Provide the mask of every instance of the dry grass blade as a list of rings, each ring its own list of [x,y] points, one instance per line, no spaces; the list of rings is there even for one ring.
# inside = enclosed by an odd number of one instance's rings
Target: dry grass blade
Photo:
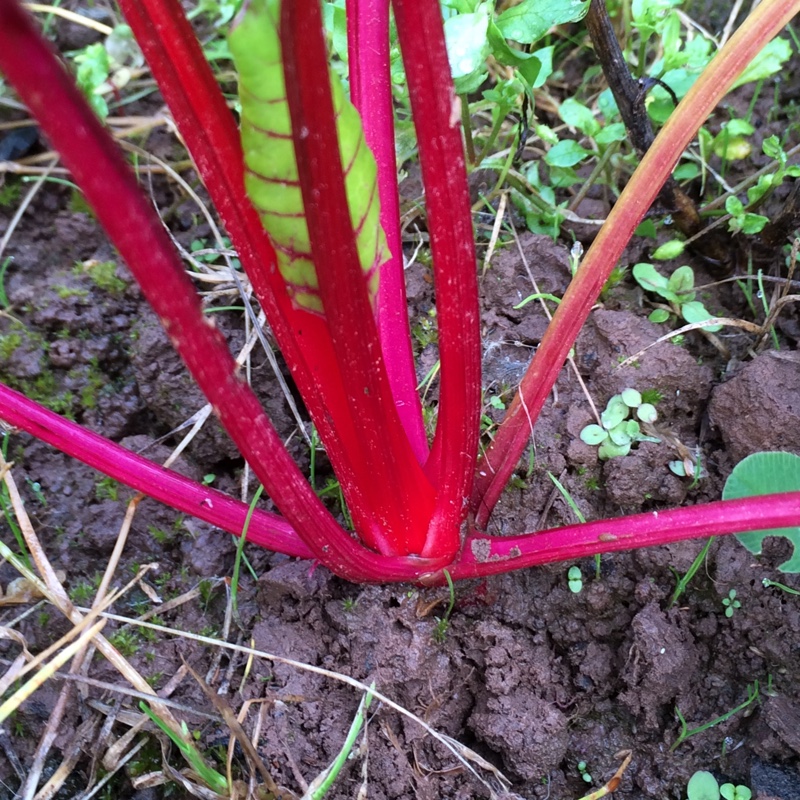
[[[133,520],[139,503],[143,499],[144,495],[138,494],[129,501],[123,521],[116,539],[115,545],[103,576],[97,590],[93,604],[93,608],[101,605],[111,584],[124,549]]]
[[[59,16],[71,22],[96,31],[105,36],[110,36],[113,32],[113,28],[90,18],[59,6],[35,3],[26,3],[22,4],[31,12]]]
[[[498,240],[504,219],[507,200],[507,193],[503,192],[500,196],[498,207],[493,226],[490,240],[484,260],[482,271],[482,277],[486,274]]]
[[[25,780],[25,770],[14,748],[11,738],[4,728],[0,728],[0,747],[13,771],[21,785]]]
[[[16,692],[0,706],[0,723],[18,708],[21,703],[29,697],[39,688],[62,666],[89,643],[94,636],[101,631],[106,624],[106,620],[100,620],[82,633],[80,637],[55,656],[50,662],[45,665]]]
[[[122,736],[108,749],[103,758],[103,766],[107,769],[111,769],[129,748],[137,734],[141,732],[149,720],[145,714],[137,714],[133,712],[127,712],[124,716],[120,715],[119,719],[124,723],[131,725],[131,729]],[[191,711],[203,717],[210,718],[208,714],[191,710],[180,704],[167,700],[183,681],[187,673],[186,668],[182,665],[167,685],[157,693],[162,707],[167,706],[181,710]],[[126,689],[126,695],[149,701],[152,697]]]
[[[52,800],[59,792],[67,780],[74,771],[83,755],[87,746],[93,741],[97,734],[98,722],[96,718],[89,718],[83,722],[71,736],[65,750],[61,764],[49,778],[43,787],[36,793],[34,800]]]
[[[785,294],[777,300],[771,308],[767,317],[761,330],[761,335],[766,335],[769,329],[774,323],[784,306],[791,303],[800,301],[800,295],[793,295]]]
[[[189,776],[183,774],[171,766],[169,762],[169,744],[164,737],[161,741],[162,757],[162,783],[164,779],[172,781],[183,787],[189,794],[202,800],[229,800],[229,798],[214,791],[198,783],[191,780]]]
[[[107,603],[99,607],[84,618],[58,640],[29,661],[19,672],[16,677],[20,679],[29,672],[37,668],[53,654],[60,649],[77,636],[81,635],[88,626],[96,621],[99,612],[104,610],[120,596],[117,594],[111,597]]]
[[[46,179],[54,168],[57,163],[57,158],[51,160],[42,173],[39,179],[33,183],[16,210],[6,229],[0,242],[0,260],[18,224],[25,212],[37,193],[44,184]]]
[[[7,560],[24,576],[34,583],[42,594],[74,624],[79,624],[84,617],[82,613],[73,605],[48,560],[39,542],[23,504],[11,472],[7,471],[4,478],[9,494],[9,499],[21,531],[39,572],[43,580],[29,571],[25,564],[0,540],[0,554]],[[94,638],[94,644],[106,659],[139,691],[151,697],[164,720],[178,735],[182,735],[180,725],[169,709],[159,704],[157,695],[144,679],[106,638],[99,634]],[[7,463],[0,453],[0,469]]]
[[[600,424],[600,415],[592,397],[577,367],[573,355],[568,355],[568,361],[595,418],[598,424]],[[540,295],[541,293],[536,280],[531,270],[530,265],[520,241],[518,233],[512,219],[508,219],[512,229],[519,255],[535,293]],[[543,298],[539,296],[539,303],[543,310],[548,320],[552,322],[552,315]],[[525,410],[528,417],[532,433],[533,429],[533,424],[526,406]],[[522,395],[520,391],[521,400]]]
[[[144,613],[138,619],[144,621],[150,619],[151,617],[163,615],[195,599],[201,595],[198,587],[194,587],[178,596]]]
[[[186,664],[188,671],[199,685],[209,701],[222,716],[232,735],[239,743],[252,766],[257,769],[262,778],[267,789],[277,798],[286,798],[286,800],[294,800],[295,795],[287,790],[277,785],[262,760],[256,749],[231,708],[225,699],[217,694],[190,666]]]
[[[100,781],[89,791],[75,800],[90,800],[98,794],[114,777],[144,746],[148,740],[144,737],[121,758],[116,763],[113,769],[106,773]]]
[[[706,320],[686,325],[660,337],[636,353],[626,358],[618,364],[617,368],[628,366],[639,359],[643,354],[653,347],[693,330],[700,330],[718,325],[741,328],[750,333],[761,335],[765,326],[738,319],[719,317],[713,317]]]
[[[17,680],[17,676],[24,667],[27,660],[24,653],[20,653],[9,666],[5,673],[0,679],[0,695],[4,695],[10,686]]]
[[[28,649],[25,637],[18,632],[6,626],[0,626],[0,639],[9,639],[15,641],[22,649],[22,656],[27,660],[31,660],[34,658]],[[4,690],[0,692],[1,695]]]
[[[253,648],[159,625],[104,611],[103,616],[116,621],[150,629],[169,636],[175,636],[195,641],[208,646],[221,648],[278,663],[325,677],[350,686],[362,692],[369,692],[370,686],[350,676]],[[438,732],[421,718],[375,689],[373,695],[375,699],[418,725],[443,746],[472,774],[494,798],[499,792],[482,776],[478,773],[473,764],[490,772],[500,785],[500,792],[506,792],[511,783],[499,770],[469,748],[445,735]]]
[[[632,750],[623,750],[616,754],[615,758],[624,758],[623,762],[609,781],[601,787],[588,795],[584,796],[581,800],[598,800],[607,795],[614,793],[619,787],[623,775],[632,760]]]

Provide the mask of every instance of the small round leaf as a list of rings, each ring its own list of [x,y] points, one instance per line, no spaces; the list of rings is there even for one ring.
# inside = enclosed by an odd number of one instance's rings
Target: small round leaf
[[[687,792],[689,800],[720,800],[720,795],[719,786],[715,778],[710,772],[704,771],[698,771],[692,775],[687,786]]]
[[[649,403],[643,403],[637,408],[636,415],[643,423],[652,423],[656,421],[658,415],[655,406]]]
[[[686,322],[691,323],[703,322],[713,317],[700,301],[692,301],[681,304],[681,314]],[[711,332],[715,332],[722,329],[722,325],[708,325],[703,329]]]
[[[637,420],[632,419],[625,422],[625,430],[628,436],[634,441],[638,440],[640,436],[641,432],[640,426]]]
[[[628,407],[633,408],[638,407],[642,402],[642,396],[636,389],[628,388],[621,393],[621,397],[623,401]]]
[[[600,444],[608,438],[608,432],[603,428],[595,424],[591,424],[582,429],[580,436],[581,440],[588,445],[595,446]]]
[[[684,300],[688,301],[694,299],[694,274],[692,268],[688,266],[681,266],[673,272],[668,281],[668,288],[676,294],[680,296],[682,301]]]
[[[609,440],[607,440],[601,444],[598,450],[598,457],[603,460],[627,455],[630,451],[630,444],[618,446]]]
[[[668,321],[670,317],[670,313],[666,309],[658,308],[652,311],[648,316],[648,321],[655,323],[662,323]]]
[[[676,460],[674,461],[670,461],[668,465],[671,472],[679,477],[687,477],[686,472],[684,461]]]
[[[614,395],[608,402],[606,409],[601,413],[601,422],[604,428],[609,430],[615,427],[627,417],[629,413],[628,407],[623,401],[621,395]]]
[[[614,445],[621,446],[630,446],[632,439],[627,430],[627,421],[623,421],[609,431],[609,439]]]

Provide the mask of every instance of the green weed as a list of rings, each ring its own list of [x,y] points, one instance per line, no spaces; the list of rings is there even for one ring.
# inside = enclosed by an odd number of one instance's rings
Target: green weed
[[[756,679],[752,685],[748,687],[748,698],[739,705],[722,715],[694,729],[689,729],[685,719],[677,706],[675,708],[675,712],[679,720],[681,727],[680,734],[670,748],[671,753],[685,741],[695,735],[709,729],[726,721],[758,700],[759,696],[759,683]]]
[[[639,422],[651,424],[657,419],[657,411],[652,404],[644,402],[641,394],[634,389],[628,388],[618,395],[611,397],[600,418],[602,425],[590,424],[581,431],[580,437],[583,442],[592,446],[598,446],[598,456],[601,460],[627,455],[634,443],[645,441],[660,443],[660,439],[643,433]],[[635,412],[636,419],[629,417]]]

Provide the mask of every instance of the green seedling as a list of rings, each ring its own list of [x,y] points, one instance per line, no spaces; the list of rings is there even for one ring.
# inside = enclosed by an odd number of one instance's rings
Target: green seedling
[[[236,543],[236,551],[231,582],[231,598],[234,617],[238,620],[239,609],[238,608],[238,591],[241,569],[243,563],[247,568],[254,580],[258,582],[258,577],[244,553],[244,544],[247,538],[247,532],[250,525],[253,514],[264,489],[263,485],[259,485],[258,489],[256,490],[250,503],[243,527],[241,535]]]
[[[741,603],[736,597],[737,593],[735,589],[731,589],[728,594],[728,597],[722,599],[722,603],[725,608],[725,617],[731,618],[737,609],[741,608]]]
[[[735,785],[731,783],[724,783],[720,788],[720,794],[724,800],[751,800],[752,796],[751,790],[747,787],[743,785]]]
[[[670,602],[670,606],[676,605],[680,597],[686,589],[688,584],[694,576],[706,557],[714,537],[711,537],[698,554],[684,576],[680,578],[677,585]],[[674,569],[673,572],[677,577],[678,574]]]
[[[777,136],[773,135],[763,141],[762,150],[765,155],[778,163],[778,169],[774,172],[760,175],[756,183],[747,189],[747,204],[743,203],[739,198],[733,195],[726,199],[725,208],[731,218],[728,223],[729,232],[751,234],[760,232],[769,221],[768,217],[752,212],[773,190],[783,182],[786,177],[800,177],[800,165],[789,165],[787,153],[783,149]]]
[[[440,644],[444,642],[449,628],[449,622],[455,603],[455,590],[453,581],[448,571],[446,569],[444,573],[449,589],[449,602],[445,613],[442,618],[435,618],[435,625],[433,637],[436,642]]]
[[[220,241],[222,249],[207,240],[202,238],[194,239],[190,244],[189,248],[192,255],[196,260],[208,264],[213,264],[218,263],[226,250],[232,250],[232,244],[230,239],[226,236],[222,236]],[[241,269],[241,264],[238,258],[231,256],[230,261],[231,266],[235,269]]]
[[[73,55],[76,81],[98,116],[105,118],[110,111],[106,96],[116,92],[131,80],[131,69],[141,67],[143,63],[143,56],[135,42],[129,25],[117,25],[102,43],[91,44]]]
[[[39,482],[26,479],[27,484],[39,503],[43,506],[47,506],[47,500],[42,490],[41,484]]]
[[[642,396],[637,390],[629,388],[611,398],[601,416],[601,425],[591,424],[585,427],[580,434],[580,439],[590,446],[598,446],[598,457],[603,460],[626,455],[630,452],[632,443],[646,441],[659,443],[660,439],[642,433],[640,423],[652,424],[657,418],[657,411],[652,404],[643,402]],[[635,418],[629,418],[635,412]]]
[[[113,478],[106,477],[99,480],[95,486],[95,498],[99,501],[105,500],[118,501],[118,484]]]
[[[788,177],[795,178],[800,177],[800,164],[788,164],[788,155],[781,145],[778,136],[772,135],[763,141],[762,150],[765,155],[777,162],[778,168],[776,172],[759,176],[757,183],[747,190],[748,204],[752,205],[761,201],[765,195],[778,186]]]
[[[583,587],[582,576],[581,569],[577,566],[573,566],[569,568],[567,576],[568,580],[568,585],[571,592],[577,594],[581,592]]]
[[[586,762],[581,760],[577,765],[578,772],[579,772],[583,781],[587,783],[592,783],[592,775],[588,772]]]
[[[691,478],[692,482],[689,488],[694,488],[702,477],[706,477],[706,472],[700,463],[699,458],[695,464],[688,456],[686,460],[674,460],[669,462],[668,466],[671,472],[677,476],[683,478]]]
[[[586,519],[573,498],[566,488],[549,470],[547,474],[564,499],[580,523],[585,523]],[[601,555],[595,554],[596,579],[600,580],[601,575]],[[577,576],[580,577],[580,571],[577,567],[573,567],[572,570],[578,570]],[[577,590],[578,593],[582,587],[582,584]]]
[[[366,720],[366,715],[373,697],[373,693],[375,686],[374,681],[367,692],[363,695],[344,743],[339,753],[330,765],[318,776],[311,783],[303,796],[312,800],[321,800],[331,787],[338,776],[343,766],[352,755],[356,740]]]
[[[7,257],[0,265],[0,308],[7,309],[11,306],[5,288],[5,279],[7,271],[12,262],[12,257]]]
[[[108,54],[104,46],[98,42],[88,46],[74,56],[74,61],[77,66],[76,75],[76,81],[85,94],[96,113],[103,118],[108,115],[108,106],[103,96],[102,92],[110,73],[110,63]]]
[[[725,161],[741,160],[746,158],[752,153],[752,145],[748,139],[755,131],[753,125],[743,119],[732,119],[723,125],[720,131],[712,141],[711,149],[717,156]]]
[[[109,642],[126,658],[133,656],[139,650],[140,638],[136,632],[126,629],[122,629],[109,636]]]
[[[208,787],[218,794],[228,796],[228,783],[226,778],[215,770],[208,766],[192,741],[192,737],[185,722],[181,722],[181,736],[176,732],[151,710],[144,702],[140,701],[139,707],[150,719],[176,746],[197,775]]]
[[[687,789],[688,800],[720,800],[720,790],[718,782],[710,772],[706,771],[698,771],[693,774],[688,782]]]
[[[619,752],[617,757],[622,757],[623,761],[612,777],[601,787],[594,790],[579,800],[598,800],[614,793],[619,787],[624,774],[631,761],[632,755],[632,751],[628,750],[624,750]],[[582,776],[585,781],[591,781],[591,777],[587,773],[581,772]],[[582,763],[585,771],[585,762],[581,762],[578,766],[580,772]]]
[[[72,601],[78,605],[85,606],[89,604],[94,594],[93,588],[88,582],[82,581],[70,589],[69,596]]]
[[[740,199],[733,195],[728,197],[725,203],[725,209],[732,216],[728,223],[730,231],[735,233],[754,234],[760,232],[769,221],[768,217],[758,214],[748,212]]]
[[[769,579],[765,577],[762,581],[762,585],[766,588],[773,587],[777,588],[787,593],[794,595],[800,596],[800,590],[794,589],[783,584]]]
[[[216,587],[215,581],[206,578],[201,580],[197,586],[200,598],[204,611],[207,611],[213,592]]]
[[[667,304],[658,304],[648,318],[651,322],[658,323],[666,322],[673,316],[682,318],[689,324],[703,322],[714,317],[701,302],[695,299],[693,270],[688,266],[681,266],[668,278],[660,274],[652,264],[645,262],[635,264],[632,271],[635,279],[644,290],[657,295],[665,300]],[[666,255],[663,248],[674,243],[670,242],[658,249],[653,255],[657,257],[669,258],[674,256]],[[711,325],[703,328],[710,332],[721,331],[722,325]],[[682,248],[683,243],[677,242]]]
[[[206,16],[216,29],[227,24],[234,15],[238,7],[238,3],[230,2],[226,0],[201,0],[186,16],[192,20],[200,16]]]
[[[675,708],[675,712],[681,724],[681,730],[677,739],[670,748],[670,752],[672,752],[690,737],[709,729],[728,720],[737,713],[745,709],[759,698],[759,683],[756,679],[752,685],[748,687],[748,697],[741,704],[722,715],[694,729],[689,729],[685,719],[677,705]]]

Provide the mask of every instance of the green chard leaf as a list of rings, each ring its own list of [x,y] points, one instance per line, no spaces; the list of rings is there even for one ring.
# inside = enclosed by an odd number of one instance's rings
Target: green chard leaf
[[[324,313],[317,276],[313,262],[292,136],[291,121],[286,96],[279,28],[280,0],[246,0],[229,33],[228,41],[238,73],[241,108],[241,135],[244,154],[246,190],[276,250],[279,269],[295,306],[319,314]],[[331,71],[330,78],[351,221],[356,232],[359,257],[373,303],[377,293],[379,267],[390,256],[381,226],[375,159],[366,144],[358,112],[348,100],[338,77]]]

